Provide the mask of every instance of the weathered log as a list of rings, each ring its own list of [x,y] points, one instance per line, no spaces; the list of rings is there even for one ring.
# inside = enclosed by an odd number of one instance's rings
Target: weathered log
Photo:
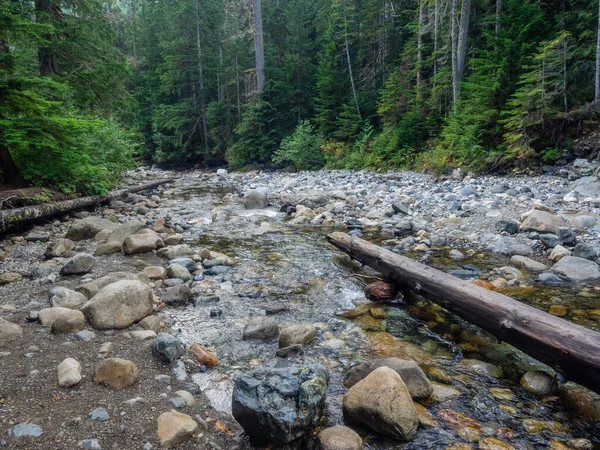
[[[71,200],[46,203],[19,208],[0,211],[0,232],[4,232],[11,228],[21,225],[45,219],[49,219],[61,214],[94,207],[124,196],[128,194],[154,188],[172,181],[172,179],[163,179],[132,187],[113,191],[105,195],[99,195],[83,197]]]
[[[496,292],[485,289],[377,246],[359,238],[336,232],[326,237],[334,246],[348,254],[354,259],[378,271],[400,288],[415,292],[476,325],[551,367],[569,379],[600,393],[600,333],[551,315]]]

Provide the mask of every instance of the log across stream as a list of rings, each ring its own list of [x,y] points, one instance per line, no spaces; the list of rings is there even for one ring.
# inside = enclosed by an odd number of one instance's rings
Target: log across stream
[[[507,296],[480,287],[377,246],[362,239],[337,232],[326,237],[330,243],[356,260],[378,271],[401,289],[413,291],[467,320],[551,367],[569,379],[600,393],[600,333],[572,323],[517,301]]]

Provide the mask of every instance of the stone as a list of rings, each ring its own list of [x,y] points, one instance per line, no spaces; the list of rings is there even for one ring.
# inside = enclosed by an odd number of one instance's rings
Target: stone
[[[212,368],[218,364],[218,359],[199,344],[193,344],[189,349],[192,354],[199,363],[204,366],[208,368]]]
[[[158,334],[162,330],[163,326],[163,322],[156,316],[152,315],[143,319],[138,323],[138,327],[144,330],[151,330]]]
[[[261,367],[242,374],[235,380],[232,399],[232,413],[237,422],[242,426],[252,445],[257,447],[278,446],[291,442],[310,432],[310,429],[317,425],[323,413],[330,374],[324,366],[316,364],[310,366],[277,368]]]
[[[136,330],[130,332],[131,337],[138,340],[146,340],[153,339],[157,337],[157,333],[152,330]]]
[[[139,221],[130,221],[125,223],[118,226],[113,230],[107,238],[107,242],[117,242],[123,244],[124,240],[128,237],[137,233],[146,227],[146,223]]]
[[[548,311],[551,314],[559,317],[563,317],[567,315],[568,313],[568,309],[566,306],[562,305],[551,305]]]
[[[97,439],[85,439],[87,440],[82,440],[78,442],[78,447],[82,449],[89,450],[102,450],[100,443]]]
[[[362,426],[374,432],[396,439],[404,441],[411,440],[417,429],[419,422],[409,391],[397,372],[387,367],[379,367],[348,390],[343,399],[343,414],[346,422]]]
[[[184,355],[185,351],[183,344],[180,340],[173,336],[162,332],[152,343],[152,352],[155,357],[161,361],[166,363],[170,363]]]
[[[84,316],[82,312],[77,310],[69,310],[72,311],[68,314],[63,314],[58,317],[51,325],[51,330],[54,334],[65,333],[76,333],[82,330],[85,326],[85,320]]]
[[[163,280],[167,278],[167,271],[165,268],[158,266],[147,266],[141,271],[141,275],[151,280],[155,280],[159,279]]]
[[[95,256],[102,256],[120,253],[122,249],[122,244],[118,242],[112,241],[114,242],[107,242],[99,245],[95,252]]]
[[[277,338],[279,335],[279,327],[277,322],[271,319],[260,317],[252,318],[245,326],[243,332],[243,340],[271,340]]]
[[[433,386],[425,374],[417,364],[411,360],[405,360],[398,358],[386,358],[360,364],[351,368],[346,374],[344,381],[344,385],[348,388],[350,388],[363,379],[379,367],[386,367],[390,368],[400,375],[408,390],[412,398],[416,399],[429,397],[433,391]]]
[[[438,428],[439,424],[434,418],[434,417],[430,411],[419,403],[413,402],[416,410],[419,421],[419,424],[423,427],[434,428]]]
[[[94,421],[104,422],[109,420],[109,415],[105,408],[100,407],[95,409],[89,414],[91,420]]]
[[[181,409],[185,407],[186,405],[184,400],[180,397],[174,397],[169,400],[176,409]]]
[[[553,249],[549,257],[550,261],[557,262],[561,259],[566,256],[571,256],[572,252],[566,248],[561,245],[556,245]]]
[[[62,318],[68,321],[71,320],[78,320],[81,316],[80,317],[81,311],[60,307],[53,307],[51,308],[47,308],[39,311],[39,319],[42,325],[51,327],[56,320]]]
[[[157,422],[157,435],[160,440],[162,448],[169,448],[186,441],[191,438],[198,429],[198,424],[188,415],[172,410],[159,415]]]
[[[39,425],[30,423],[22,423],[14,426],[10,431],[9,435],[10,435],[16,438],[29,437],[40,437],[43,433],[43,429]]]
[[[569,246],[575,246],[577,240],[570,228],[566,226],[562,226],[557,228],[556,233],[562,245]]]
[[[457,367],[468,373],[475,374],[481,376],[485,376],[493,378],[501,378],[503,375],[503,370],[499,367],[490,363],[489,363],[475,359],[469,359],[465,358],[458,363]]]
[[[188,286],[182,285],[184,286],[175,286],[167,288],[161,295],[161,301],[167,305],[172,306],[177,306],[184,305],[190,302],[193,298],[193,294]]]
[[[552,266],[550,271],[559,275],[569,281],[584,283],[600,282],[600,267],[594,262],[586,259],[569,256],[565,256]]]
[[[280,348],[288,347],[296,344],[305,345],[313,341],[317,333],[317,329],[311,324],[300,324],[287,327],[282,330],[280,335],[279,344]]]
[[[600,423],[600,394],[594,392],[584,387],[572,382],[567,382],[559,387],[558,394],[567,409],[581,421],[591,424],[595,424]]]
[[[544,284],[553,285],[558,285],[563,284],[563,282],[557,275],[550,273],[546,272],[539,275],[537,281]]]
[[[148,233],[142,234],[135,234],[124,239],[123,244],[123,250],[124,254],[129,255],[148,253],[164,246],[164,243],[160,237],[155,233],[154,234]]]
[[[138,370],[136,365],[130,361],[118,358],[107,358],[96,368],[95,375],[95,382],[101,384],[117,389],[120,389],[131,386],[137,382],[138,376]]]
[[[83,284],[77,287],[75,291],[79,292],[86,296],[87,299],[90,299],[94,296],[103,288],[118,281],[125,280],[136,280],[138,279],[137,275],[125,272],[114,272],[107,275],[92,281]]]
[[[545,265],[529,258],[525,256],[515,255],[510,258],[510,262],[516,267],[529,271],[534,272],[542,272],[549,268]]]
[[[246,192],[243,197],[242,201],[246,209],[263,209],[267,207],[269,202],[267,194],[256,189],[254,189]]]
[[[5,284],[13,283],[16,282],[21,281],[23,277],[20,273],[12,272],[7,272],[0,274],[0,285]]]
[[[520,381],[521,386],[527,391],[541,397],[547,396],[553,394],[556,390],[558,384],[555,377],[544,371],[536,370],[534,371],[529,371],[523,375]]]
[[[79,384],[82,379],[81,371],[81,367],[80,363],[76,360],[72,358],[65,358],[57,367],[57,371],[58,383],[60,387],[71,387]]]
[[[580,258],[588,259],[593,261],[596,257],[597,253],[595,248],[582,242],[578,242],[575,246],[573,250],[572,256]]]
[[[16,341],[22,338],[23,332],[22,328],[18,325],[12,322],[6,320],[0,317],[0,347],[4,347],[8,343]]]
[[[81,308],[91,326],[97,329],[120,329],[125,328],[135,323],[152,314],[153,310],[153,301],[152,290],[145,284],[140,281],[132,280],[123,280],[110,284],[103,288],[90,300]]]
[[[89,273],[93,268],[96,262],[95,258],[91,255],[83,253],[79,253],[74,256],[67,261],[60,271],[61,275],[72,275]]]
[[[501,233],[504,232],[509,233],[507,234],[513,235],[517,234],[519,230],[519,225],[516,221],[510,220],[502,220],[496,223],[496,227],[497,231]]]
[[[191,273],[195,272],[197,269],[197,265],[195,261],[193,259],[189,258],[185,258],[181,257],[183,258],[177,258],[170,260],[171,265],[172,264],[178,264],[184,267]]]
[[[114,349],[114,344],[110,342],[106,342],[101,345],[101,346],[99,350],[99,354],[105,357],[113,353]]]
[[[454,261],[461,261],[465,259],[465,255],[461,252],[455,249],[452,249],[449,253],[449,258]]]
[[[78,292],[68,289],[62,289],[50,298],[50,303],[52,307],[60,307],[72,309],[76,309],[81,307],[87,302],[87,298],[82,294]]]
[[[167,273],[169,278],[181,279],[185,282],[192,280],[192,276],[187,268],[179,264],[170,264],[167,268]]]
[[[74,220],[65,237],[73,241],[79,241],[94,238],[97,233],[104,229],[116,229],[116,224],[106,219],[89,217],[84,219],[78,219]]]
[[[193,254],[192,250],[188,246],[184,244],[179,244],[181,245],[176,245],[165,248],[160,250],[158,254],[165,257],[169,260],[171,260],[182,257],[186,257],[187,258],[192,256]]]
[[[94,332],[87,330],[82,330],[75,335],[78,340],[85,341],[85,342],[93,340],[96,336]]]
[[[48,245],[44,254],[45,258],[49,259],[57,257],[61,257],[66,256],[75,248],[75,242],[69,239],[65,238],[61,238],[55,242]]]
[[[558,228],[564,225],[564,221],[559,217],[548,212],[536,209],[534,209],[529,212],[527,216],[520,226],[520,231],[534,231],[540,233],[552,233],[556,234]]]
[[[318,436],[319,448],[321,450],[363,450],[364,447],[362,439],[354,430],[344,426],[334,426],[336,427],[327,428],[320,432]]]
[[[182,235],[178,233],[176,234],[171,235],[164,239],[165,244],[168,245],[175,245],[180,244],[183,240],[183,235]]]
[[[433,387],[433,391],[431,396],[427,399],[427,403],[430,404],[435,405],[443,403],[459,398],[462,394],[459,390],[453,387],[440,383],[432,382]]]

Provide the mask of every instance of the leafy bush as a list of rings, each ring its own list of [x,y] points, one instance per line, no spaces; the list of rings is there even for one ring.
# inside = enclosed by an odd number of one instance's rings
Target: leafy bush
[[[284,138],[280,145],[280,149],[274,153],[273,160],[274,163],[293,166],[296,170],[310,170],[322,168],[325,162],[324,156],[321,148],[324,144],[324,140],[322,136],[316,133],[313,126],[307,121],[303,121],[295,130],[291,135]]]

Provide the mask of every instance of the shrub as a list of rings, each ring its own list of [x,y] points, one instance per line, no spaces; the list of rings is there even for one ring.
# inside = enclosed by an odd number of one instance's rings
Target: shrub
[[[283,139],[278,150],[274,153],[273,162],[291,166],[298,170],[312,170],[322,168],[326,162],[321,148],[324,144],[324,140],[322,136],[316,133],[313,126],[307,121],[303,121],[295,130],[292,134]]]

